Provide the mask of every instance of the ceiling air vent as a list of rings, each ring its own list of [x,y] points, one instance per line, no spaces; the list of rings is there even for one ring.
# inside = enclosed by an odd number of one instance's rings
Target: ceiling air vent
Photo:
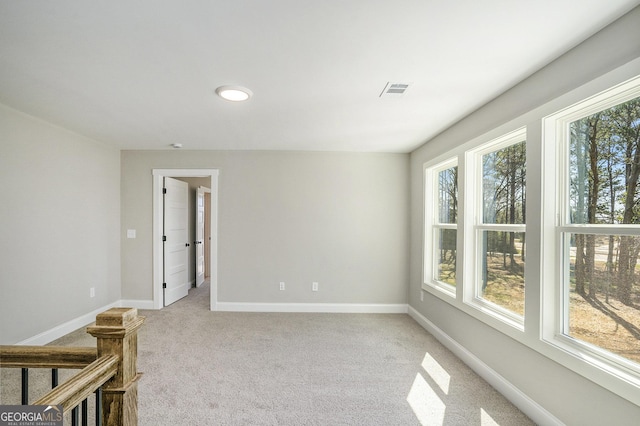
[[[380,97],[398,97],[403,95],[409,86],[409,83],[394,83],[388,82],[383,90],[380,95]]]

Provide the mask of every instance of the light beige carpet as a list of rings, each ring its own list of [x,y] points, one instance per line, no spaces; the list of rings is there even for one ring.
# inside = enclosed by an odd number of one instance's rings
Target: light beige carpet
[[[226,313],[208,311],[209,287],[190,290],[189,296],[160,311],[139,311],[148,318],[139,335],[139,371],[144,373],[139,384],[139,425],[507,425],[529,425],[533,422],[454,356],[407,315],[359,314]],[[60,345],[91,346],[95,342],[82,329],[51,343]],[[18,389],[19,371],[2,372],[2,402],[7,401],[9,388]],[[47,381],[47,374],[32,374],[32,381]]]

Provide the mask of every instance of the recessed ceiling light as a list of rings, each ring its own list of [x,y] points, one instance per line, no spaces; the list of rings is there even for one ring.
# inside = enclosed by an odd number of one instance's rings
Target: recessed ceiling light
[[[244,87],[240,86],[221,86],[216,89],[216,93],[221,97],[226,100],[233,101],[243,101],[247,100],[251,97],[253,93],[248,89]]]

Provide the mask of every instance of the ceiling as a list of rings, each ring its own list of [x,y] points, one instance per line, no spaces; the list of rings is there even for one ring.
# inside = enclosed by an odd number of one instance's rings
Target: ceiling
[[[176,0],[100,1],[0,0],[0,103],[121,149],[170,149],[173,143],[182,143],[185,149],[204,149],[409,152],[632,9],[639,0],[268,0]],[[224,101],[214,93],[220,85],[244,85],[253,91],[253,97],[243,104]],[[410,83],[403,96],[379,97],[387,83]]]

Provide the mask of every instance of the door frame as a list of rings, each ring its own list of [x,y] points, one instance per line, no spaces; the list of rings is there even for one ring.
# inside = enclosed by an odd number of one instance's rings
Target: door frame
[[[164,214],[163,209],[163,177],[209,177],[211,194],[210,201],[210,275],[210,310],[217,310],[218,264],[217,254],[218,216],[218,187],[219,169],[152,169],[153,183],[153,278],[153,303],[154,309],[163,309],[162,279],[163,275],[163,243],[162,239]]]

